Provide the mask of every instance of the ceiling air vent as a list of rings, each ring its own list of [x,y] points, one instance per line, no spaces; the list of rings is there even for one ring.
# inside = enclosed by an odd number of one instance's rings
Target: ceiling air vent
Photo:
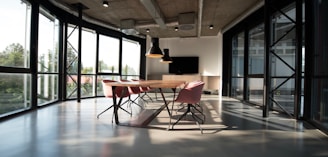
[[[193,12],[189,13],[183,13],[179,14],[178,19],[179,29],[182,30],[189,30],[194,29],[195,25],[195,21],[196,21],[195,17],[195,13]]]
[[[126,34],[129,35],[135,35],[139,33],[135,30],[135,20],[131,19],[126,19],[128,20],[121,20],[120,24],[121,26],[121,31]]]

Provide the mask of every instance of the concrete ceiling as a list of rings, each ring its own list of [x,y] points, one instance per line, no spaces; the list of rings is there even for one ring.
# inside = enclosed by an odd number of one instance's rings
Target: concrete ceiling
[[[136,32],[140,35],[162,38],[177,37],[185,38],[190,37],[217,36],[220,30],[230,25],[234,20],[239,18],[254,7],[262,4],[264,0],[107,0],[109,4],[108,8],[102,6],[103,0],[49,0],[54,4],[70,12],[77,12],[74,4],[79,3],[84,5],[86,9],[83,10],[83,18],[92,22],[96,22],[106,26],[126,32],[129,34]],[[213,25],[213,29],[209,29],[209,25]],[[179,27],[179,31],[175,31],[175,27]],[[149,28],[149,32],[145,31]]]

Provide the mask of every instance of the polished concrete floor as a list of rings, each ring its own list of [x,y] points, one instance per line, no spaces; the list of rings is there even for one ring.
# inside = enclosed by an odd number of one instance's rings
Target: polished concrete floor
[[[168,130],[169,118],[165,108],[160,112],[162,101],[148,102],[144,109],[132,104],[133,113],[132,117],[120,110],[120,119],[123,124],[136,125],[134,126],[118,126],[111,122],[112,116],[112,110],[107,111],[97,119],[96,115],[110,105],[111,100],[106,98],[84,99],[79,103],[75,101],[69,101],[53,105],[4,121],[0,123],[0,157],[7,157],[181,157],[185,156],[192,157],[200,156],[209,157],[321,157],[328,156],[328,137],[320,131],[301,121],[294,120],[274,112],[270,112],[269,118],[262,118],[262,111],[257,107],[245,105],[233,99],[211,95],[203,95],[201,104],[206,115],[206,122],[200,126],[205,130],[202,135],[195,123],[186,119],[177,124],[173,130]],[[176,120],[176,115],[182,113],[173,111],[172,123]],[[167,97],[171,97],[170,93],[166,93]]]

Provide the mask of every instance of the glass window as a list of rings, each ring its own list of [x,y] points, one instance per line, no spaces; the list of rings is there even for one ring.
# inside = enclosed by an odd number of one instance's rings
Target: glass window
[[[82,38],[81,67],[81,97],[86,97],[95,96],[95,88],[96,58],[96,49],[97,35],[94,30],[90,30],[83,28],[82,33]],[[85,74],[89,74],[90,75],[85,75]]]
[[[243,78],[232,78],[232,91],[231,96],[239,99],[243,99],[244,85],[244,83]]]
[[[232,42],[232,76],[244,76],[244,44],[245,40],[244,36],[244,32],[243,32],[241,33],[240,33],[236,36],[233,37]]]
[[[9,1],[0,1],[0,20],[3,21],[0,26],[0,95],[0,117],[13,113],[29,109],[31,106],[31,75],[21,68],[30,68],[30,57],[29,53],[30,49],[30,43],[31,15],[31,5],[27,1],[15,0]],[[3,67],[9,67],[20,73],[6,73]]]
[[[274,36],[273,35],[275,45],[271,48],[273,52],[280,52],[272,55],[271,66],[271,77],[272,75],[271,83],[273,91],[273,98],[275,102],[273,107],[278,110],[282,111],[286,111],[290,113],[294,113],[295,99],[294,101],[295,80],[293,75],[295,74],[295,69],[296,35],[295,23],[296,19],[296,12],[295,3],[294,3],[282,9],[283,14],[280,12],[276,12],[273,16],[272,21]]]
[[[235,98],[243,99],[244,85],[243,79],[244,73],[244,44],[245,40],[244,36],[244,32],[242,32],[237,35],[233,37],[232,42],[232,78],[231,91],[232,97],[237,97]]]
[[[249,31],[249,52],[248,69],[248,73],[251,74],[263,74],[264,68],[264,24],[262,24],[254,28]]]
[[[29,68],[29,56],[30,34],[30,25],[31,9],[31,5],[25,1],[17,0],[13,0],[9,1],[0,1],[0,21],[2,21],[0,28],[0,66],[12,67]]]
[[[133,76],[137,77],[137,79],[139,78],[140,68],[140,63],[141,47],[139,43],[139,42],[134,41],[126,39],[123,39],[123,43],[122,58],[122,69],[121,73],[124,78],[124,74],[125,76],[124,80],[125,79],[128,79],[127,76]]]
[[[67,49],[66,68],[67,72],[66,79],[66,97],[69,98],[76,98],[77,96],[77,83],[78,63],[78,27],[73,25],[69,25],[67,29],[68,30],[67,43]]]
[[[0,116],[13,112],[28,109],[31,107],[31,76],[30,74],[20,74],[4,73],[0,73]]]
[[[328,20],[326,16],[328,13],[328,1],[320,1],[316,0],[318,1],[314,1],[315,7],[318,10],[314,10],[315,17],[314,18],[313,28],[316,28],[313,30],[314,36],[314,46],[316,51],[311,53],[313,60],[313,65],[312,70],[313,74],[311,92],[311,119],[313,120],[327,130],[328,130],[328,60],[327,62],[328,56],[328,43],[327,45],[328,39]]]
[[[58,59],[59,51],[58,47],[59,41],[59,21],[53,16],[48,12],[42,8],[40,8],[39,21],[39,27],[38,62],[38,101],[38,105],[43,105],[58,99]]]
[[[261,24],[249,30],[249,47],[248,45],[249,50],[248,65],[248,94],[246,99],[253,103],[260,105],[264,104],[263,103],[263,93],[264,93],[263,89],[264,81],[263,83],[264,63],[264,24]]]
[[[98,72],[103,73],[119,73],[119,59],[120,47],[120,43],[119,39],[110,37],[109,36],[99,35],[99,57],[98,68]]]
[[[263,96],[264,92],[263,87],[264,79],[262,78],[249,78],[248,80],[248,84],[249,88],[248,86],[249,91],[248,92],[249,96],[248,97],[249,101],[257,104],[258,105],[263,105]]]
[[[95,87],[96,81],[95,83],[96,57],[96,34],[93,30],[89,30],[83,27],[82,30],[81,63],[81,97],[95,96]],[[67,98],[77,98],[77,84],[78,84],[77,80],[78,76],[77,77],[78,67],[78,38],[79,40],[78,31],[78,27],[71,25],[68,28],[68,32],[69,36],[67,38],[67,74],[68,72],[66,85],[67,93]]]
[[[97,96],[104,96],[103,92],[102,81],[103,80],[111,80],[120,81],[121,77],[118,75],[97,75]]]
[[[95,84],[94,79],[95,81],[95,75],[81,75],[81,97],[86,97],[95,96]]]
[[[56,101],[58,98],[58,74],[38,74],[38,105],[44,105],[50,102]]]
[[[86,28],[83,28],[82,33],[82,40],[81,63],[81,73],[84,74],[95,74],[96,58],[96,35],[95,31],[84,29]]]

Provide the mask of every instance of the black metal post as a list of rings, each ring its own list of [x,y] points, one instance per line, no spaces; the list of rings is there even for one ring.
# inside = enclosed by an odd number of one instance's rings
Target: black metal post
[[[82,52],[81,54],[82,48],[81,50],[82,40],[82,11],[83,7],[81,3],[79,6],[78,4],[79,20],[79,24],[78,26],[79,30],[78,35],[78,67],[77,76],[78,74],[77,79],[77,102],[80,102],[81,100],[81,56]]]
[[[30,60],[31,74],[31,108],[36,110],[38,102],[37,99],[37,88],[38,62],[38,24],[37,24],[39,20],[39,3],[33,2],[32,2],[31,20],[32,25],[31,26],[31,34],[30,51],[31,56]]]
[[[295,67],[295,84],[294,107],[294,116],[296,119],[300,119],[301,108],[301,104],[302,86],[302,43],[303,45],[302,38],[303,40],[302,29],[302,4],[303,3],[301,0],[297,0],[296,3],[296,40]]]
[[[270,54],[271,46],[270,48],[271,42],[271,24],[272,26],[271,10],[270,5],[271,1],[269,0],[265,0],[264,12],[265,16],[264,18],[265,20],[265,59],[264,82],[264,92],[263,113],[263,117],[268,117],[270,105],[271,105],[271,101],[270,97],[271,93],[271,52]]]
[[[61,53],[63,49],[63,42],[60,42],[59,45],[58,50],[59,48],[58,60],[59,74],[58,78],[59,76],[58,85],[59,83],[58,90],[58,99],[59,101],[63,101],[64,99],[65,98],[63,93],[67,93],[63,91],[66,91],[65,85],[66,85],[65,75],[64,71],[66,66],[64,66],[66,62],[65,61],[64,59],[65,53]],[[64,34],[64,31],[63,26],[64,28],[63,22],[60,22],[59,33],[59,39],[63,39],[64,41],[64,36],[66,33]],[[65,80],[65,84],[64,82]]]

